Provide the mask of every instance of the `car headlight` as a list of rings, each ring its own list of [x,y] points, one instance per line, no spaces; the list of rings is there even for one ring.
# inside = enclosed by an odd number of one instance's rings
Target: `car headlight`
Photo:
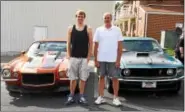
[[[19,74],[16,72],[14,72],[13,75],[13,77],[17,78]]]
[[[177,74],[184,74],[184,69],[182,68],[178,68],[177,70]]]
[[[129,69],[125,69],[123,72],[123,73],[125,76],[129,76],[131,72],[130,71]]]
[[[11,73],[9,69],[5,69],[5,71],[4,69],[2,73],[3,77],[11,77]]]
[[[65,76],[65,72],[61,71],[60,70],[59,75],[60,77],[64,77]]]
[[[173,75],[174,74],[174,70],[172,69],[168,69],[167,71],[167,75]]]

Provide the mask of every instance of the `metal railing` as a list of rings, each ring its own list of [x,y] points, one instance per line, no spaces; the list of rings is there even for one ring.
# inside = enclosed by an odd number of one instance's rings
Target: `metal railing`
[[[126,18],[136,17],[135,16],[135,14],[133,8],[132,10],[132,5],[123,5],[120,9],[116,10],[116,12],[115,19]]]

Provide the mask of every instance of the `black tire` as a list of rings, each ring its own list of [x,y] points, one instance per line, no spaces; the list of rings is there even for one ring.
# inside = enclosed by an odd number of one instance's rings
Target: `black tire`
[[[20,97],[21,95],[21,93],[13,91],[10,91],[9,89],[9,95],[12,97]]]
[[[105,81],[106,85],[105,86],[107,90],[109,93],[113,93],[113,90],[112,83],[111,79],[107,77]]]
[[[11,87],[12,86],[6,85],[6,90],[10,93],[8,94],[12,97],[20,97],[21,93],[17,91],[12,90]]]
[[[181,89],[181,85],[183,85],[181,83],[183,82],[179,81],[176,83],[177,85],[176,89],[172,90],[171,93],[176,94],[178,94]]]

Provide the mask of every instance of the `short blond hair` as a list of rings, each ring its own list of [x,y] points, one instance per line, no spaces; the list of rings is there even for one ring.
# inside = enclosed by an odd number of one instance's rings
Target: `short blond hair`
[[[77,10],[75,16],[77,17],[79,15],[83,15],[85,19],[86,15],[85,11],[81,10]]]
[[[103,20],[108,14],[112,19],[112,14],[109,12],[105,12],[103,15]]]

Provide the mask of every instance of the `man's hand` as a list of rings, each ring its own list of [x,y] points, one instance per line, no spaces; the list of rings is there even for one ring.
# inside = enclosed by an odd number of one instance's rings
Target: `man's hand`
[[[118,45],[117,58],[115,65],[118,69],[120,66],[120,62],[122,54],[123,46],[122,45],[122,41],[118,41]]]
[[[95,67],[99,68],[99,66],[100,66],[98,61],[95,60],[94,63],[95,63]]]
[[[89,61],[92,55],[92,50],[93,44],[92,39],[93,41],[92,37],[93,39],[92,28],[88,27],[87,31],[88,31],[89,44],[88,55],[87,59],[87,63],[89,63]]]
[[[70,59],[71,49],[71,37],[72,27],[70,27],[68,28],[67,37],[67,54],[66,58],[69,59]]]
[[[68,54],[66,57],[69,61],[70,57]]]
[[[87,63],[89,63],[90,59],[90,57],[87,58]]]
[[[120,61],[116,61],[115,65],[117,69],[118,68],[120,67]]]
[[[180,56],[182,57],[180,58],[184,58],[184,54],[182,52]]]
[[[180,52],[180,57],[183,58],[184,58],[184,46],[183,48],[184,43],[183,45],[181,41],[182,46],[181,44],[182,47],[179,48]]]

